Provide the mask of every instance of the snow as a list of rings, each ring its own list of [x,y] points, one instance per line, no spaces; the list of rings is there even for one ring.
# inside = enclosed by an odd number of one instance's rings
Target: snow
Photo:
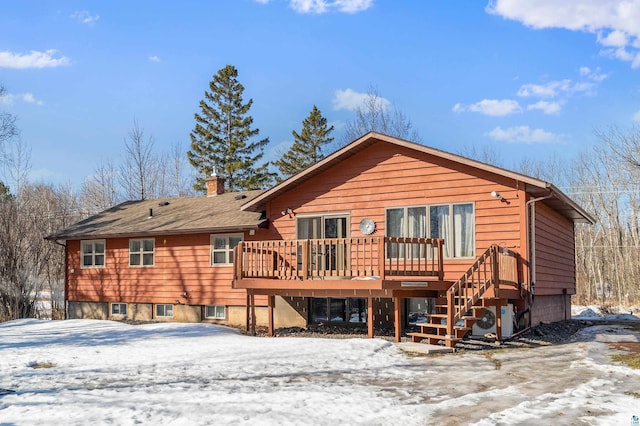
[[[622,325],[595,325],[581,330],[576,340],[567,344],[433,356],[409,356],[388,340],[376,339],[267,338],[244,336],[231,329],[215,325],[167,323],[134,326],[112,321],[82,320],[51,321],[20,320],[0,324],[0,424],[24,425],[153,424],[189,425],[212,424],[316,424],[421,425],[566,424],[629,425],[633,415],[640,415],[639,387],[640,371],[612,362],[609,355],[617,352],[606,343],[616,341],[639,342],[640,329]]]
[[[640,321],[640,308],[634,307],[618,307],[610,308],[614,313],[603,312],[603,308],[601,306],[593,305],[586,306],[578,305],[572,305],[572,319],[580,320],[613,321]]]

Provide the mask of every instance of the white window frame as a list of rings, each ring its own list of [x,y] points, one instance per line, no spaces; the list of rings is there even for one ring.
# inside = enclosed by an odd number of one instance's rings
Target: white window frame
[[[224,305],[205,305],[205,318],[208,319],[226,319],[226,306]],[[209,308],[213,308],[214,312],[214,316],[210,316],[209,313]],[[221,314],[220,316],[220,312],[221,310]]]
[[[129,267],[151,267],[155,266],[155,238],[133,238],[129,240]],[[153,245],[153,250],[149,251],[144,249],[144,245],[145,241],[152,241]],[[140,250],[135,252],[131,249],[132,243],[135,241],[140,242]],[[132,264],[131,259],[132,255],[140,255],[140,264]],[[150,254],[152,255],[152,263],[147,265],[144,264],[144,256]]]
[[[212,267],[225,266],[233,266],[233,248],[236,246],[231,247],[229,242],[231,238],[239,238],[240,242],[244,240],[244,235],[241,233],[235,233],[231,234],[211,234],[210,239],[210,264]],[[225,259],[225,263],[215,263],[215,253],[224,253]],[[215,239],[225,239],[225,248],[215,248]]]
[[[81,240],[80,245],[80,264],[81,268],[105,268],[106,262],[106,241],[103,239],[96,239],[94,240]],[[84,252],[85,244],[91,244],[92,249],[91,253]],[[96,256],[102,256],[103,261],[102,265],[96,265]],[[85,260],[85,256],[91,256],[91,265],[85,265],[84,258]],[[96,250],[96,244],[102,244],[103,252],[99,253]]]
[[[120,302],[110,303],[110,312],[111,316],[124,316],[128,315],[128,305],[125,303]],[[119,312],[114,312],[114,307],[118,307]],[[122,313],[122,307],[124,307],[124,313]]]
[[[449,259],[470,259],[475,258],[476,230],[476,223],[475,219],[476,207],[474,202],[458,202],[454,203],[443,203],[419,205],[388,207],[385,210],[385,227],[388,234],[389,224],[387,222],[389,210],[398,210],[402,209],[404,214],[402,235],[409,235],[409,229],[408,210],[411,208],[425,208],[426,214],[426,233],[425,238],[431,238],[431,207],[447,206],[449,210],[449,227],[451,235],[445,236],[445,245],[449,246],[450,250],[445,250],[444,258]],[[473,231],[471,246],[472,256],[462,256],[456,257],[454,244],[455,240],[454,207],[460,205],[471,205],[472,209]],[[447,251],[450,253],[447,255]]]
[[[155,318],[173,318],[174,316],[174,305],[172,304],[156,304],[154,307]],[[159,314],[159,307],[163,307],[163,313]],[[170,316],[167,311],[168,307],[170,307]]]

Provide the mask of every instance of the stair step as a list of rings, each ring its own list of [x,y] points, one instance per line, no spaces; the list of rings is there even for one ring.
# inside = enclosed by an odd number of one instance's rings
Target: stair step
[[[413,342],[419,342],[426,338],[429,344],[440,344],[440,342],[444,342],[445,345],[450,347],[454,346],[456,342],[462,339],[451,336],[450,337],[433,334],[425,333],[408,333],[407,335],[411,337]]]
[[[445,324],[433,323],[417,323],[416,326],[423,327],[428,327],[436,329],[446,329],[447,325]],[[454,330],[471,330],[471,327],[467,327],[459,325],[454,325]]]

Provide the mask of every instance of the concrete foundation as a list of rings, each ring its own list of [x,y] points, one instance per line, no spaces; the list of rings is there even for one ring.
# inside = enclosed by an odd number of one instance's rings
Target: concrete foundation
[[[536,295],[531,308],[531,325],[534,326],[543,322],[548,323],[571,319],[571,299],[570,295],[563,295],[541,296]]]

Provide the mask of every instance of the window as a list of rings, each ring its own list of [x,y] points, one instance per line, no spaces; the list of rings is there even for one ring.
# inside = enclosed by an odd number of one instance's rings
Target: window
[[[81,265],[83,268],[98,267],[105,267],[105,240],[89,240],[87,241],[81,241]]]
[[[443,250],[445,258],[456,258],[473,257],[475,244],[474,206],[471,202],[462,204],[453,204],[395,208],[387,209],[386,214],[387,236],[394,237],[427,238],[443,238],[445,242]],[[392,258],[404,256],[403,247],[392,246],[393,251],[387,254]],[[423,256],[423,254],[418,255],[414,252],[413,257]]]
[[[366,323],[367,319],[367,301],[363,298],[310,298],[310,302],[311,322],[315,323],[324,322],[338,322],[361,323]]]
[[[130,257],[129,266],[154,266],[154,251],[155,243],[154,239],[131,239],[129,242]]]
[[[111,303],[111,315],[115,315],[126,316],[127,314],[127,304],[125,303]]]
[[[243,239],[242,234],[233,234],[229,235],[211,235],[211,265],[231,265],[233,262],[233,250]]]
[[[156,307],[156,317],[172,317],[174,316],[173,309],[173,305],[169,304],[157,304]]]
[[[205,316],[206,318],[215,319],[225,319],[226,317],[226,311],[225,306],[219,305],[207,305],[205,308]]]

